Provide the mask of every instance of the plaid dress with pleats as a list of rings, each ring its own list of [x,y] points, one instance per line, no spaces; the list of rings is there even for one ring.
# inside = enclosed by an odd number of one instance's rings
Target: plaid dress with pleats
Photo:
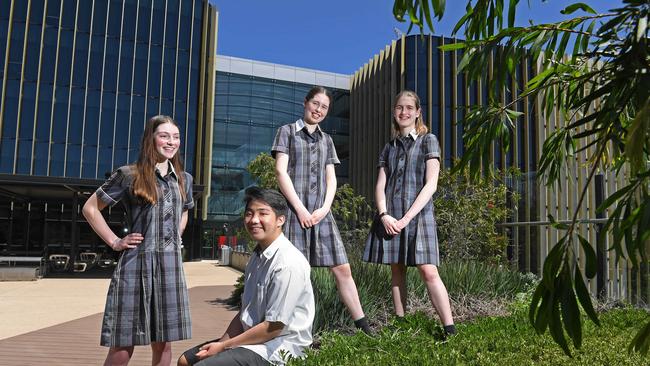
[[[302,119],[297,122],[279,127],[272,148],[273,157],[278,151],[287,154],[289,158],[288,167],[288,172],[298,196],[310,213],[323,205],[326,193],[326,164],[340,164],[333,141],[330,136],[318,127],[311,135],[307,130]],[[314,227],[306,229],[302,228],[298,217],[294,208],[290,204],[290,208],[283,230],[286,237],[305,255],[311,266],[317,267],[338,265],[348,263],[346,252],[338,229],[331,211]]]
[[[156,205],[145,204],[131,194],[131,187],[133,178],[131,166],[120,167],[96,192],[98,199],[111,206],[120,202],[126,210],[128,232],[142,233],[145,240],[135,248],[122,251],[112,277],[107,296],[101,334],[100,345],[110,347],[119,347],[149,344],[153,342],[166,342],[191,338],[191,322],[188,295],[182,263],[180,229],[180,222],[183,211],[193,208],[191,175],[184,173],[186,198],[184,202],[180,192],[177,177],[170,164],[170,172],[164,178],[156,171],[158,198]]]
[[[388,214],[397,219],[401,219],[411,206],[426,182],[426,160],[433,158],[440,158],[440,149],[437,138],[432,134],[427,134],[414,139],[411,135],[396,138],[385,145],[379,157],[378,167],[384,167],[387,178],[385,189]],[[383,225],[378,218],[374,221],[366,242],[363,259],[368,262],[388,264],[399,263],[411,266],[422,264],[439,264],[438,242],[433,203],[430,199],[422,210],[398,235],[390,236],[385,233]]]

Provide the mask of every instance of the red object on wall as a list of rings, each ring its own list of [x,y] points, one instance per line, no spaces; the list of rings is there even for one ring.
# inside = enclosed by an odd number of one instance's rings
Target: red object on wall
[[[223,235],[222,235],[218,237],[218,243],[217,241],[218,247],[219,248],[227,244],[226,243],[227,237]]]

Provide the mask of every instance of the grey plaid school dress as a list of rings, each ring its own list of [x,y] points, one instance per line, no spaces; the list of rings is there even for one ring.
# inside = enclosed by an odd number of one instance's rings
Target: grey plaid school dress
[[[122,251],[112,277],[107,296],[101,334],[100,345],[110,347],[120,347],[172,341],[191,338],[191,324],[188,294],[182,265],[180,228],[180,222],[183,211],[190,209],[194,206],[192,195],[192,176],[184,172],[185,184],[185,201],[181,196],[176,174],[169,163],[169,173],[163,178],[156,169],[158,196],[157,205],[145,204],[132,194],[131,189],[133,178],[132,167],[126,166],[119,168],[96,192],[98,199],[111,206],[121,202],[127,212],[127,224],[129,232],[141,233],[145,239],[136,248]]]
[[[399,220],[408,210],[425,184],[426,160],[433,158],[440,158],[440,148],[436,137],[432,134],[418,136],[414,131],[404,137],[398,137],[385,145],[379,157],[378,167],[385,168],[387,179],[385,189],[388,214]],[[438,243],[433,203],[431,199],[422,209],[398,235],[390,236],[385,231],[380,219],[374,220],[373,225],[367,239],[363,259],[367,262],[388,264],[397,263],[412,266],[422,264],[439,264]]]
[[[300,119],[294,123],[281,126],[277,132],[272,148],[272,156],[281,151],[289,156],[288,173],[293,183],[296,193],[309,212],[322,207],[326,193],[326,164],[340,164],[333,142],[330,136],[318,127],[312,134],[308,133],[304,120]],[[294,208],[290,204],[290,208],[283,230],[286,237],[302,252],[312,267],[333,266],[348,263],[346,252],[338,229],[331,211],[316,225],[311,228],[303,229]]]

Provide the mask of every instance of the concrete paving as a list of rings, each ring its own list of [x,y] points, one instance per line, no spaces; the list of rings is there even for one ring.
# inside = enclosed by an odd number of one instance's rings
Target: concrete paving
[[[82,318],[95,314],[103,312],[108,286],[111,279],[105,278],[45,278],[35,281],[17,281],[0,282],[0,340],[8,338]],[[219,266],[216,261],[186,262],[184,268],[189,288],[205,286],[230,286],[234,285],[241,272],[225,266]]]

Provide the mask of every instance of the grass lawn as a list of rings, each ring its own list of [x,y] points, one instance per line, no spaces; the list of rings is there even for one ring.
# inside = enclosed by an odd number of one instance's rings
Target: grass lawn
[[[335,332],[323,333],[320,339],[322,343],[319,350],[310,350],[306,359],[292,361],[290,365],[487,365],[509,366],[514,365],[650,365],[650,358],[627,352],[628,345],[635,334],[647,321],[648,311],[630,308],[616,309],[600,314],[601,326],[597,326],[583,318],[583,344],[580,350],[572,349],[573,357],[569,358],[553,341],[549,334],[538,336],[529,324],[526,306],[522,306],[509,316],[479,318],[471,322],[457,325],[459,333],[446,341],[442,341],[442,330],[436,321],[420,313],[407,316],[405,320],[394,322],[383,328],[374,339],[360,333],[350,336]]]

